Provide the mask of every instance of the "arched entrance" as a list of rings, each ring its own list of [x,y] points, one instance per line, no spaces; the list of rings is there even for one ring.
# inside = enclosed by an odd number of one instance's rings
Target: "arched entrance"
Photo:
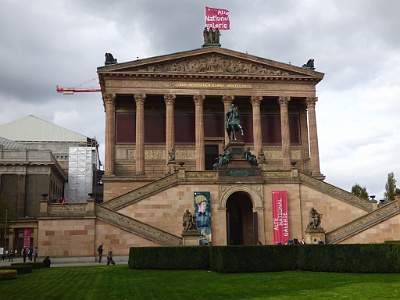
[[[226,204],[227,212],[227,245],[255,245],[256,233],[254,225],[253,206],[252,202],[248,194],[243,192],[236,192],[229,196]]]

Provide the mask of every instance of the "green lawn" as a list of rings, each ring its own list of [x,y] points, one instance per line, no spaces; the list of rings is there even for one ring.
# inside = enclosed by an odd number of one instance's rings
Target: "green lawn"
[[[190,300],[205,299],[211,300],[218,299],[328,299],[334,298],[344,299],[383,299],[400,297],[400,274],[354,274],[332,273],[318,273],[297,271],[269,273],[223,274],[205,271],[171,271],[149,270],[130,270],[127,265],[117,265],[115,266],[95,266],[50,268],[33,270],[31,274],[19,275],[16,280],[0,281],[1,299],[11,300],[16,299],[97,299],[186,299]]]

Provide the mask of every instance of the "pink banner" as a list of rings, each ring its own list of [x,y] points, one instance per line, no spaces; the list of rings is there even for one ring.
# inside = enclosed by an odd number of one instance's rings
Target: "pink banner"
[[[205,23],[207,28],[211,28],[214,29],[218,28],[220,30],[229,30],[230,28],[229,11],[225,9],[221,9],[215,8],[205,7]]]
[[[284,244],[289,240],[289,231],[288,212],[287,191],[272,191],[273,216],[274,243],[275,244],[281,243]]]
[[[24,229],[24,238],[23,243],[24,247],[25,247],[29,249],[31,248],[31,229]]]

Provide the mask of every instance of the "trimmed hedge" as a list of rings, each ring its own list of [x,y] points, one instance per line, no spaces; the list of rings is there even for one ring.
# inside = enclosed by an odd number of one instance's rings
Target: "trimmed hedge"
[[[306,245],[299,247],[299,253],[297,263],[299,269],[306,271],[331,272],[367,273],[395,273],[400,272],[400,244],[391,244],[366,244],[344,245]]]
[[[16,265],[13,264],[9,266],[4,266],[0,267],[1,270],[16,270],[18,275],[23,274],[33,273],[32,272],[32,266],[30,265],[25,264],[25,265],[22,264]]]
[[[224,273],[257,272],[271,272],[293,270],[297,269],[305,271],[328,272],[373,273],[400,273],[400,244],[396,243],[379,244],[331,245],[307,245],[275,246],[271,245],[263,246],[224,246],[162,247],[130,247],[129,267],[135,269],[155,269],[178,270],[203,269]]]
[[[22,266],[27,265],[31,266],[32,269],[38,269],[45,268],[45,264],[42,262],[27,262],[25,263],[11,263],[11,266]]]
[[[137,269],[155,269],[178,270],[186,270],[201,269],[208,270],[210,266],[210,262],[209,247],[200,247],[194,246],[192,247],[131,247],[130,251],[128,264],[130,268]]]
[[[17,277],[17,271],[15,270],[0,270],[0,280],[5,280],[16,279]]]
[[[222,246],[218,247],[210,247],[210,254],[211,270],[222,273],[256,272],[272,272],[277,271],[292,270],[296,269],[297,247],[273,246]]]

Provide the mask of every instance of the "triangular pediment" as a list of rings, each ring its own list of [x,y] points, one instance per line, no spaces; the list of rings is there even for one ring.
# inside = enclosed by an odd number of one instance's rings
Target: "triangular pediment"
[[[311,77],[322,79],[325,74],[308,69],[274,61],[239,52],[221,48],[204,48],[190,51],[161,56],[102,67],[98,69],[99,73],[125,73],[182,74],[213,75],[217,74],[228,75],[273,76],[304,77]]]

